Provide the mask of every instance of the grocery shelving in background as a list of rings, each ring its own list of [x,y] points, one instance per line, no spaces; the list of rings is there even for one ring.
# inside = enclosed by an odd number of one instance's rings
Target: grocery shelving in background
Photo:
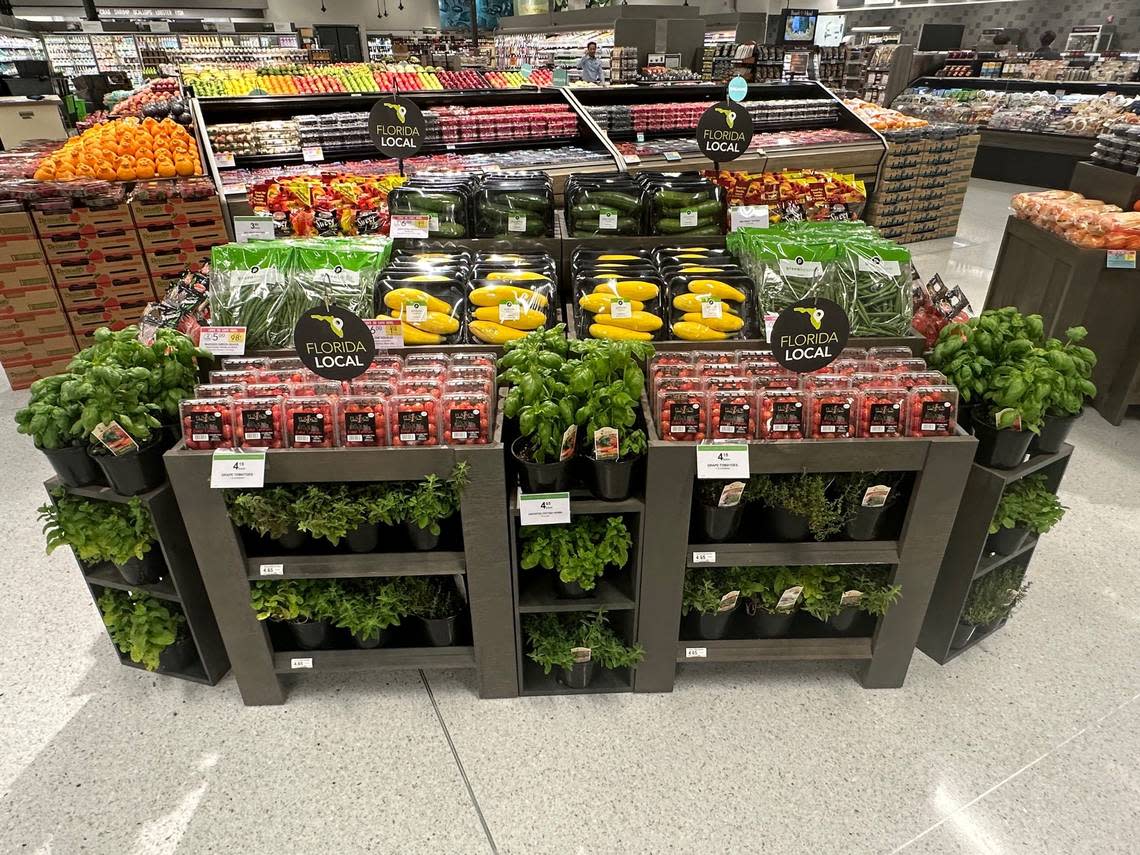
[[[584,56],[586,45],[592,41],[597,43],[597,58],[602,64],[604,82],[608,81],[610,66],[610,52],[614,45],[614,29],[600,29],[550,33],[501,33],[496,35],[494,45],[494,66],[500,69],[517,68],[524,64],[540,67],[564,68],[568,71],[570,81],[578,80],[577,62]]]

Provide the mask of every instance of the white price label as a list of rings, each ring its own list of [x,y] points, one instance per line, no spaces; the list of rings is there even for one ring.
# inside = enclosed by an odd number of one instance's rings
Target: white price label
[[[681,211],[679,217],[679,223],[682,228],[696,227],[698,225],[699,217],[697,210],[686,209]]]
[[[290,663],[291,669],[313,669],[313,659],[310,657],[305,657],[303,658],[291,658]]]
[[[520,492],[518,496],[518,502],[520,513],[520,526],[539,525],[564,524],[571,522],[570,503],[570,492],[530,494],[524,494]]]
[[[404,302],[404,308],[405,319],[410,323],[422,323],[427,321],[429,314],[429,310],[426,303],[410,302]]]
[[[635,138],[637,143],[644,143],[646,138],[644,132],[637,132]]]
[[[687,659],[698,658],[707,658],[707,648],[703,647],[687,647],[685,653]]]
[[[712,296],[709,296],[700,298],[701,306],[701,312],[702,318],[709,319],[721,319],[723,316],[723,304],[720,299]]]
[[[307,145],[302,147],[302,156],[304,162],[319,162],[324,160],[324,155],[322,146],[318,145]]]
[[[724,443],[715,441],[698,444],[696,448],[697,454],[697,479],[750,478],[748,445],[744,443]]]
[[[766,229],[770,227],[769,206],[765,205],[753,205],[751,206],[735,206],[729,208],[730,222],[730,230],[734,231],[741,228],[751,228]]]
[[[521,233],[526,231],[527,223],[527,219],[525,215],[508,215],[508,231]]]
[[[379,318],[377,319],[363,319],[366,326],[371,330],[375,346],[379,350],[386,350],[392,348],[404,346],[403,335],[403,327],[400,319],[388,318]]]
[[[519,321],[521,314],[521,304],[517,301],[505,301],[500,303],[498,313],[500,323],[511,321]]]
[[[440,221],[437,214],[431,214],[429,217],[429,232],[438,232],[440,228]]]
[[[871,257],[859,256],[857,259],[858,270],[866,272],[897,276],[901,274],[901,268],[898,261],[890,260],[885,260],[876,255]]]
[[[215,165],[219,168],[232,168],[236,166],[234,156],[231,152],[217,152],[214,157]]]
[[[668,161],[674,162],[682,160],[682,155],[675,151],[664,152],[664,158]]]
[[[1136,269],[1137,265],[1137,254],[1136,250],[1122,249],[1111,249],[1107,250],[1106,261],[1106,267],[1113,269]]]
[[[628,300],[620,297],[611,301],[609,305],[609,313],[612,319],[630,319],[632,316],[632,303]]]
[[[716,557],[717,553],[714,551],[707,551],[703,552],[692,552],[692,564],[698,564],[707,563],[712,564],[716,562]]]
[[[248,451],[229,449],[217,449],[213,452],[210,484],[211,488],[260,488],[264,486],[266,451]]]
[[[802,257],[798,256],[793,259],[782,258],[778,259],[781,274],[786,277],[809,278],[816,278],[822,275],[822,263],[817,261],[805,261]]]
[[[638,155],[634,154],[624,154],[623,158],[626,164],[629,165],[640,164],[641,159]]]
[[[599,214],[599,229],[610,230],[616,230],[618,226],[618,216],[615,212],[610,214]]]
[[[390,237],[397,238],[425,239],[429,237],[430,219],[427,215],[409,215],[395,214],[390,217]]]
[[[229,327],[201,327],[199,346],[215,355],[238,356],[245,354],[247,328],[243,326],[233,326]]]
[[[259,575],[264,577],[267,576],[283,576],[284,572],[284,564],[261,564],[259,568]]]
[[[253,240],[268,240],[276,238],[272,216],[235,216],[233,220],[236,243],[243,243]]]

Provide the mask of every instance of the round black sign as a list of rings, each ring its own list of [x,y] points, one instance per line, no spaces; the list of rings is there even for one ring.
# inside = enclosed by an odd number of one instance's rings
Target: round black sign
[[[722,162],[734,160],[746,152],[753,137],[753,128],[751,118],[746,108],[739,103],[728,101],[713,104],[702,115],[697,125],[696,140],[700,152],[706,157],[715,162]]]
[[[800,301],[784,309],[778,316],[772,328],[770,339],[774,358],[792,372],[805,373],[823,368],[835,360],[846,345],[850,334],[849,320],[843,309],[832,300],[813,298]]]
[[[426,123],[418,107],[406,98],[393,95],[382,95],[372,108],[369,115],[368,126],[370,137],[381,153],[389,157],[398,158],[405,158],[413,156],[419,152],[424,142],[426,130]]]
[[[306,367],[320,376],[337,381],[350,380],[364,373],[371,364],[376,352],[373,336],[367,325],[355,314],[338,306],[318,305],[303,313],[294,329],[294,344],[298,356]]]

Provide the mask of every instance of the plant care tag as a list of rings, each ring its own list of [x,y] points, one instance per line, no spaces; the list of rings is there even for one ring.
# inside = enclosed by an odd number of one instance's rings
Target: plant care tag
[[[701,443],[696,446],[698,479],[746,478],[750,477],[748,444],[744,443],[728,443],[714,441]]]
[[[718,507],[734,507],[740,504],[745,487],[745,483],[740,481],[734,481],[725,485],[720,494],[718,501]]]
[[[628,319],[632,317],[632,301],[619,297],[610,301],[609,308],[609,313],[612,319]]]
[[[320,162],[324,160],[324,153],[321,145],[306,145],[302,147],[302,156],[304,162]]]
[[[377,351],[404,346],[403,335],[403,327],[400,319],[390,318],[379,318],[375,319],[362,319],[372,333],[374,343]]]
[[[507,300],[500,303],[498,309],[498,315],[500,323],[508,321],[519,321],[521,314],[521,306],[520,302],[513,300]]]
[[[736,607],[740,593],[738,590],[727,592],[721,599],[718,608],[718,613],[723,613],[731,611]]]
[[[261,564],[259,568],[259,575],[263,577],[278,576],[283,576],[284,570],[284,565],[279,563],[277,564]]]
[[[313,659],[310,657],[305,657],[303,658],[291,658],[290,663],[290,667],[295,670],[300,669],[313,669]]]
[[[794,586],[787,589],[781,594],[776,607],[777,611],[786,611],[792,609],[797,603],[803,591],[803,586]]]
[[[705,295],[699,298],[701,305],[701,312],[702,318],[709,319],[721,319],[723,315],[723,303],[719,298],[709,295]]]
[[[521,526],[563,524],[571,522],[570,492],[527,494],[519,492],[518,499]]]
[[[680,226],[683,228],[696,227],[699,220],[699,216],[697,210],[686,209],[681,211],[679,216]]]
[[[576,664],[589,663],[592,658],[592,649],[587,647],[575,647],[571,649],[572,660]]]
[[[596,460],[616,460],[619,456],[619,433],[617,429],[610,427],[603,427],[596,430],[593,437],[594,445],[594,456]]]
[[[138,450],[138,444],[116,420],[108,423],[104,422],[97,424],[91,432],[93,436],[115,456],[120,456],[129,452]]]
[[[260,488],[264,486],[266,451],[225,449],[214,449],[212,457],[210,486],[215,489],[230,488]]]
[[[243,326],[224,326],[218,327],[210,326],[201,328],[199,346],[203,349],[215,355],[236,356],[244,355],[246,346],[246,334],[247,328]]]
[[[599,224],[598,228],[602,230],[616,230],[618,226],[618,215],[615,213],[604,213],[599,215]]]
[[[430,217],[426,215],[411,215],[395,214],[390,217],[390,237],[395,238],[425,239],[429,237]]]
[[[564,433],[562,438],[560,452],[560,461],[564,461],[573,456],[575,450],[577,425],[572,423]]]
[[[521,233],[526,231],[527,225],[527,219],[525,215],[509,215],[507,220],[509,232]]]
[[[687,647],[685,651],[685,655],[687,659],[698,658],[707,658],[707,648],[703,647]]]
[[[428,307],[426,302],[420,302],[406,301],[403,307],[406,321],[410,323],[422,323],[427,321],[429,312]]]
[[[841,607],[853,607],[859,604],[863,595],[862,591],[856,590],[847,590],[841,596],[840,603]]]
[[[704,563],[715,564],[717,552],[713,551],[695,552],[692,553],[692,564],[700,564]]]
[[[880,507],[884,506],[890,493],[890,488],[886,485],[876,485],[868,487],[863,496],[861,503],[862,507]]]
[[[1108,249],[1106,257],[1106,267],[1112,269],[1136,269],[1137,265],[1137,254],[1136,250],[1124,249]]]

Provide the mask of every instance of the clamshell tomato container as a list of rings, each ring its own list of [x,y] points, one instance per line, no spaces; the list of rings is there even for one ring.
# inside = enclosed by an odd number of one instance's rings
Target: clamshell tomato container
[[[490,392],[471,389],[454,391],[449,389],[442,397],[440,407],[440,420],[443,443],[449,445],[487,444],[490,440],[492,407],[493,398]]]
[[[396,387],[397,394],[416,395],[429,395],[438,399],[442,394],[446,373],[438,374],[432,369],[406,369],[397,382]]]
[[[435,396],[428,394],[397,394],[388,401],[389,434],[392,446],[434,446],[439,444],[439,412],[440,402]]]
[[[907,404],[908,392],[904,389],[893,387],[873,387],[862,390],[859,402],[858,436],[873,439],[889,439],[904,436],[906,430]]]
[[[242,383],[212,383],[208,384],[200,384],[196,386],[194,391],[197,398],[233,398],[243,396],[246,392],[246,384]]]
[[[335,446],[336,436],[333,401],[329,398],[317,396],[294,396],[283,400],[287,447],[293,448],[329,448]]]
[[[751,439],[756,437],[757,429],[757,398],[750,388],[735,390],[728,389],[714,390],[708,393],[708,437],[712,439]]]
[[[496,356],[492,353],[477,352],[473,353],[456,353],[451,355],[450,360],[450,366],[453,372],[458,368],[488,368],[494,371],[496,367]]]
[[[287,397],[293,393],[289,383],[253,383],[245,385],[245,397]]]
[[[291,397],[336,397],[341,391],[341,384],[337,382],[318,379],[314,380],[307,380],[289,383]]]
[[[887,359],[914,358],[914,353],[909,347],[901,346],[881,346],[870,348],[866,353],[866,358],[877,359]]]
[[[242,384],[258,382],[258,370],[212,370],[209,374],[209,384]]]
[[[285,440],[283,426],[283,396],[266,396],[264,397],[248,397],[234,401],[231,412],[234,426],[235,444],[240,447],[283,448]]]
[[[662,439],[674,441],[697,441],[705,439],[707,419],[707,396],[703,390],[673,392],[659,391],[656,396],[656,411],[658,428]]]
[[[377,395],[352,395],[341,397],[336,403],[338,444],[343,447],[382,447],[388,445],[388,425],[386,409],[386,397]]]
[[[908,436],[930,437],[951,436],[956,432],[957,417],[958,391],[956,387],[949,385],[938,386],[917,386],[909,391],[909,423]]]
[[[815,389],[810,391],[810,407],[811,429],[808,436],[813,439],[847,439],[857,436],[857,407],[858,393],[853,390],[835,389]]]
[[[829,389],[848,389],[852,387],[851,377],[841,374],[821,373],[819,374],[800,374],[800,386],[806,390]]]
[[[804,390],[789,387],[787,388],[763,388],[758,394],[758,437],[767,440],[800,440],[805,436],[809,399],[809,394]]]
[[[231,414],[232,398],[195,398],[182,401],[179,406],[183,439],[187,447],[194,450],[204,450],[228,447],[233,446],[233,427]]]
[[[221,369],[226,370],[245,371],[260,370],[267,367],[267,358],[263,357],[229,356],[223,358],[221,364]]]

